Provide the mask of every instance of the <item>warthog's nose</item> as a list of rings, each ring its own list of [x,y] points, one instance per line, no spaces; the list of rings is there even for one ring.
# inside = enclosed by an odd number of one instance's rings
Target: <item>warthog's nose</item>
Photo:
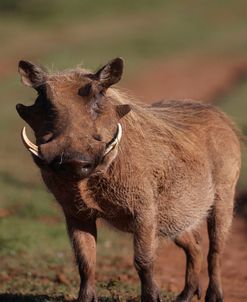
[[[76,169],[79,169],[79,172],[85,176],[89,175],[92,171],[94,168],[94,163],[90,161],[86,161],[82,162],[76,162],[71,164],[74,165]]]
[[[93,170],[95,166],[94,162],[89,160],[71,159],[63,160],[63,157],[58,157],[60,158],[56,158],[52,161],[51,165],[53,169],[59,172],[68,173],[69,175],[73,174],[74,176],[87,177]]]

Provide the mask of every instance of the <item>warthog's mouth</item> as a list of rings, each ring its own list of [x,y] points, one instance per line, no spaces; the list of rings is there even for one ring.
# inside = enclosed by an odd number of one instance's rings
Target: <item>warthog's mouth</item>
[[[21,132],[21,137],[24,144],[24,145],[30,153],[40,160],[43,161],[44,159],[41,153],[40,152],[40,147],[35,144],[27,137],[26,130],[25,126],[24,126]],[[103,153],[103,158],[107,155],[119,145],[122,135],[122,127],[120,123],[118,123],[117,126],[117,130],[114,136],[110,142],[106,144],[105,149]]]

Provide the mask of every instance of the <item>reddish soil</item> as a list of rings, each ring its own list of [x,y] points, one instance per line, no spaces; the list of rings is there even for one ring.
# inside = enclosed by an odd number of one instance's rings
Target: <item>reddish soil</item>
[[[213,101],[217,98],[227,94],[242,78],[247,76],[247,58],[236,58],[214,57],[189,56],[180,58],[175,57],[165,61],[153,63],[145,69],[140,72],[135,78],[126,83],[127,88],[136,95],[146,102],[151,102],[163,99],[182,99],[186,98],[207,101]]]
[[[237,85],[240,80],[247,75],[247,58],[229,59],[230,58],[188,57],[178,58],[176,57],[164,62],[158,62],[146,68],[136,79],[125,83],[129,90],[146,102],[151,102],[163,99],[177,99],[190,98],[198,100],[213,101],[226,94]],[[240,219],[235,219],[233,225],[232,231],[229,238],[222,261],[222,267],[223,285],[226,301],[233,302],[247,301],[247,223]],[[183,251],[178,248],[172,243],[162,243],[158,250],[158,259],[156,265],[157,279],[161,287],[178,292],[183,288],[185,267],[185,257]],[[202,226],[204,254],[204,263],[201,276],[203,291],[204,295],[207,287],[207,268],[206,259],[208,244],[206,226]]]
[[[232,231],[228,239],[222,259],[222,277],[225,300],[227,302],[243,302],[247,300],[247,289],[246,285],[247,279],[247,223],[240,219],[235,219],[233,225]],[[158,250],[158,257],[156,265],[156,277],[161,287],[172,291],[179,292],[182,290],[184,284],[185,262],[185,256],[182,250],[178,248],[172,243],[169,244],[162,242]],[[206,228],[204,225],[202,228],[204,261],[201,275],[201,279],[203,294],[205,294],[208,282],[207,273],[207,262],[206,262],[208,247],[208,242]]]

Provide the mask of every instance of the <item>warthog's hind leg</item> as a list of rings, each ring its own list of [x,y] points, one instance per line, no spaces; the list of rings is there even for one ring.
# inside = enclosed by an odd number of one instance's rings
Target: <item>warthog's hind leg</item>
[[[208,265],[209,283],[206,295],[205,302],[223,302],[223,294],[221,280],[220,264],[220,260],[223,250],[226,238],[230,228],[232,220],[233,212],[233,207],[234,193],[231,189],[230,193],[225,190],[220,194],[217,194],[213,207],[209,215],[208,220],[209,247],[208,260]]]
[[[202,257],[200,241],[201,241],[200,234],[195,231],[189,231],[191,232],[186,232],[181,235],[175,239],[175,243],[185,251],[186,257],[186,266],[185,285],[183,290],[180,294],[175,301],[178,302],[191,302],[195,294],[197,296],[199,300],[201,297],[201,290],[199,282],[199,274],[201,270],[202,262]]]

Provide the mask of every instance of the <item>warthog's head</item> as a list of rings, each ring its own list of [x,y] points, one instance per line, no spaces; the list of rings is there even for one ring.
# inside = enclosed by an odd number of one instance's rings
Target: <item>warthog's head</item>
[[[118,82],[121,78],[123,70],[123,60],[120,58],[116,58],[103,67],[94,74],[85,70],[79,69],[56,74],[50,74],[38,66],[26,61],[19,61],[19,71],[23,83],[28,86],[32,87],[36,90],[38,95],[34,104],[29,107],[18,103],[16,107],[19,114],[29,125],[33,129],[36,139],[36,144],[32,143],[26,136],[25,126],[22,131],[22,138],[25,146],[31,153],[37,165],[44,169],[52,170],[62,176],[78,179],[83,179],[101,167],[104,168],[108,167],[117,154],[122,132],[122,128],[120,123],[120,119],[131,110],[129,104],[118,104],[114,103],[111,93],[107,91],[110,86]]]

